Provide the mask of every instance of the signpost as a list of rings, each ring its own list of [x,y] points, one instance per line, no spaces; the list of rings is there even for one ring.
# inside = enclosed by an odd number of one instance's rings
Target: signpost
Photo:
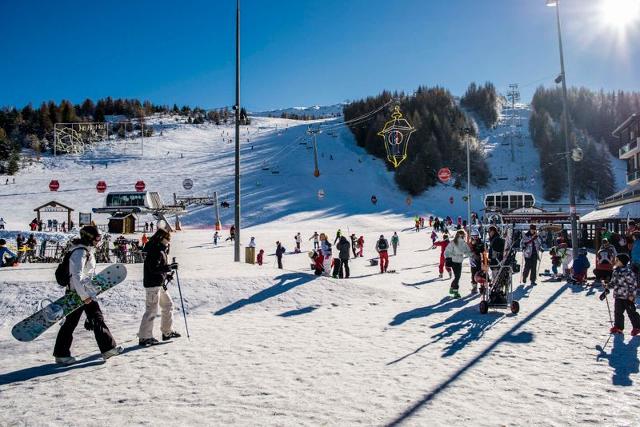
[[[105,181],[101,180],[97,182],[96,189],[98,193],[103,193],[106,191],[107,187],[107,185]]]
[[[450,179],[451,177],[451,173],[450,169],[445,167],[446,168],[441,168],[438,172],[438,176],[439,180],[443,183],[447,183]]]

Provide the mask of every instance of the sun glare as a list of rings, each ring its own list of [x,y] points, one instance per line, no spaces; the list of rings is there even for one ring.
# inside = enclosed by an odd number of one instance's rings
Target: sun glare
[[[616,27],[625,28],[635,23],[640,26],[640,0],[602,0],[602,15],[604,20],[607,25]]]

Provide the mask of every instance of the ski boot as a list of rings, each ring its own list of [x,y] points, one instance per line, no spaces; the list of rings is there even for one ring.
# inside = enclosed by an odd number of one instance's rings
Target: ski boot
[[[450,289],[449,293],[452,299],[457,299],[461,298],[461,297],[457,289],[451,288]]]

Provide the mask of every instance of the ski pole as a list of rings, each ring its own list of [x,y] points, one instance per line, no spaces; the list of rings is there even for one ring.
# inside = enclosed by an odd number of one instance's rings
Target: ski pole
[[[181,303],[185,325],[185,329],[187,334],[188,339],[190,340],[190,338],[186,316],[186,312],[184,307],[184,303],[181,291],[181,289],[178,272],[176,268],[175,272],[177,285],[179,291],[179,295]],[[175,265],[176,261],[175,257],[173,257],[173,258],[173,262]]]
[[[605,299],[608,310],[608,312],[610,320],[611,325],[613,328],[613,322],[610,307],[608,299],[608,293],[605,293]]]

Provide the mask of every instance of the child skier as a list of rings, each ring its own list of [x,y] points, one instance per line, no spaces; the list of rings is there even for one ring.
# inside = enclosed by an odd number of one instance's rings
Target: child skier
[[[301,251],[301,235],[299,231],[294,237],[296,245],[296,249],[293,251],[296,253],[300,253]]]
[[[262,249],[261,248],[257,256],[257,263],[260,267],[263,264],[264,250]]]
[[[611,280],[604,292],[600,295],[600,299],[604,300],[609,292],[609,288],[613,288],[614,306],[614,326],[610,329],[610,333],[615,334],[622,334],[624,327],[624,312],[626,311],[632,324],[631,336],[635,336],[640,334],[640,316],[636,310],[635,302],[637,291],[637,280],[636,275],[628,264],[630,260],[627,254],[617,254],[616,261]]]
[[[561,264],[561,260],[557,253],[557,249],[558,248],[555,247],[551,248],[549,253],[550,253],[552,268],[553,276],[553,280],[558,279],[558,268]]]
[[[439,269],[439,278],[443,278],[443,272],[445,268],[445,256],[444,254],[446,249],[449,244],[449,236],[445,233],[443,236],[443,241],[435,242],[431,249],[435,249],[436,247],[440,247],[441,252],[440,256]],[[451,268],[447,266],[446,269],[449,275],[449,279],[453,278],[452,277],[452,272]]]
[[[215,231],[214,235],[213,236],[213,241],[215,246],[217,246],[219,238],[220,238],[220,236],[218,232],[219,231]]]
[[[363,257],[364,240],[363,236],[360,236],[357,241],[357,245],[359,250],[358,255],[359,257]]]
[[[587,252],[586,248],[580,248],[578,251],[578,257],[574,260],[572,268],[572,275],[571,280],[578,284],[584,285],[586,282],[587,271],[590,266],[590,264],[587,258]]]
[[[610,244],[607,238],[603,238],[601,246],[596,255],[596,266],[594,270],[594,274],[596,278],[594,285],[600,285],[602,282],[607,283],[610,281],[617,252],[614,246]]]
[[[437,240],[437,234],[435,230],[436,229],[434,229],[431,234],[432,246],[435,245],[435,244]]]

